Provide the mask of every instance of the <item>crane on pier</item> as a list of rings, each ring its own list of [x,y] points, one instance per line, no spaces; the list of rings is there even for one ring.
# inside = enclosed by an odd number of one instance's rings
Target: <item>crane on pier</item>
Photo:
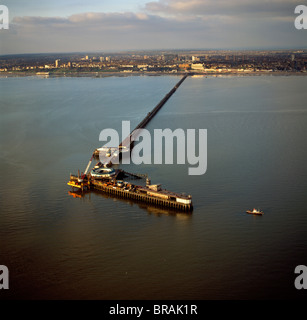
[[[93,154],[84,172],[84,175],[86,175],[89,169],[91,164],[94,157],[94,154]]]

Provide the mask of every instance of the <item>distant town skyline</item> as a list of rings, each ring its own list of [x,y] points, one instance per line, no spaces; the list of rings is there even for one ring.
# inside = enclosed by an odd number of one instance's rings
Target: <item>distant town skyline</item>
[[[197,48],[201,49],[270,48],[307,48],[307,30],[297,30],[294,26],[295,15],[294,10],[299,3],[295,0],[247,0],[243,2],[238,0],[229,1],[225,0],[195,0],[191,1],[177,0],[90,0],[86,1],[74,0],[56,0],[52,2],[33,0],[24,1],[16,0],[4,0],[0,3],[9,7],[9,30],[0,29],[0,54],[11,54],[57,52],[79,52],[140,50],[179,49],[190,49]]]

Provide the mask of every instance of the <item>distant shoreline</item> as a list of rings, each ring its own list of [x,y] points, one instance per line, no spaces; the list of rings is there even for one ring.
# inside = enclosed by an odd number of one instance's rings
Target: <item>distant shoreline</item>
[[[49,77],[53,78],[60,77],[93,77],[97,78],[110,77],[117,77],[142,76],[182,76],[188,74],[185,72],[176,72],[178,73],[170,72],[107,72],[71,72],[55,73],[51,73],[48,75],[38,74],[31,72],[0,72],[0,78],[19,77],[25,77],[34,76],[44,78]],[[190,73],[191,76],[204,76],[208,77],[213,76],[262,76],[272,75],[270,76],[307,76],[307,72],[288,72],[282,71],[270,72],[256,71],[254,72],[204,72]]]

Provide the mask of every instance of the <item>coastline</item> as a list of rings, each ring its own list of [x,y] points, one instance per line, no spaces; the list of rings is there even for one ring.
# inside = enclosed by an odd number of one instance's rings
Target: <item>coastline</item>
[[[94,77],[98,78],[109,77],[118,77],[141,76],[182,76],[188,74],[192,76],[202,76],[210,77],[212,76],[216,77],[227,76],[231,77],[234,76],[269,76],[267,75],[276,76],[307,76],[307,72],[302,72],[270,71],[266,72],[262,71],[256,71],[254,72],[175,72],[177,73],[171,72],[112,72],[71,72],[51,73],[48,75],[38,74],[31,72],[0,72],[0,78],[19,77],[25,77],[34,76],[42,78],[51,77]]]

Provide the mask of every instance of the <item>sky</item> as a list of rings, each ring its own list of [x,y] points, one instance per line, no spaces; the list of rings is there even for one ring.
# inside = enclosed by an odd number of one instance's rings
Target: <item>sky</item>
[[[288,49],[307,48],[307,29],[297,30],[294,25],[294,21],[297,15],[294,11],[296,6],[302,4],[307,5],[307,1],[289,0],[85,0],[55,0],[51,1],[41,0],[1,0],[1,5],[6,5],[9,10],[9,30],[0,29],[0,54],[42,53],[51,52],[101,52],[135,50],[198,49],[245,49],[281,48]]]

